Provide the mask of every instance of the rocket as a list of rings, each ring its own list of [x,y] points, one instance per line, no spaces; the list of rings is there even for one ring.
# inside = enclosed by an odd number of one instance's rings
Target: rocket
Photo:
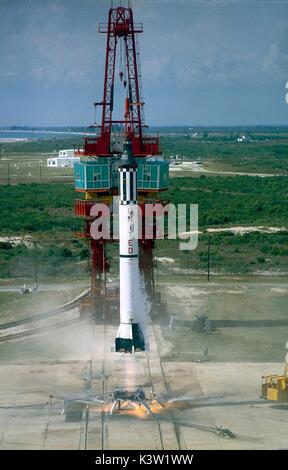
[[[133,156],[131,142],[127,140],[124,144],[123,149],[123,154],[119,165],[120,189],[119,212],[119,247],[120,269],[120,324],[115,341],[115,351],[129,353],[145,350],[145,341],[143,333],[136,317],[137,301],[139,302],[137,292],[138,287],[137,282],[139,274],[139,270],[138,223],[137,186],[137,163]]]

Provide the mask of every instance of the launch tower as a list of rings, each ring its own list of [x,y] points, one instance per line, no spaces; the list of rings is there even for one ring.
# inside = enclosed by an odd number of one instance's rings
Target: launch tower
[[[95,218],[92,207],[98,202],[109,207],[109,215],[113,215],[112,198],[120,193],[119,188],[121,158],[124,142],[130,142],[132,154],[137,164],[137,177],[138,203],[142,208],[148,203],[166,204],[159,199],[161,192],[168,189],[169,165],[161,156],[158,137],[148,135],[144,119],[144,104],[141,92],[141,71],[138,35],[143,32],[143,24],[134,22],[132,7],[110,7],[107,23],[99,25],[99,33],[106,34],[106,51],[103,94],[102,101],[94,103],[95,109],[102,108],[101,124],[94,123],[95,136],[85,137],[83,148],[76,151],[82,160],[74,166],[76,192],[83,193],[83,198],[75,200],[75,213],[85,218],[86,227],[81,236],[90,240],[92,265],[91,284],[91,295],[86,307],[99,317],[109,311],[109,302],[115,303],[117,299],[117,290],[107,290],[106,274],[109,269],[109,262],[106,256],[106,244],[116,242],[112,239],[92,239],[90,230]],[[153,266],[154,238],[145,239],[145,231],[142,231],[142,237],[139,241],[139,266],[144,280],[147,293],[154,306],[159,300],[155,294]],[[119,80],[118,86],[122,87],[124,116],[119,119],[114,119],[115,87],[117,75]],[[117,68],[117,56],[119,60],[119,72]],[[81,311],[85,310],[84,304]]]

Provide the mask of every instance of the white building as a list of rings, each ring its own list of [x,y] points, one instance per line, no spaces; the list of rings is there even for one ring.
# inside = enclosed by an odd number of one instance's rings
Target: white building
[[[74,155],[74,149],[65,149],[59,151],[58,156],[55,157],[51,156],[51,157],[47,159],[47,167],[73,167],[75,162],[79,162],[80,161],[80,157]]]

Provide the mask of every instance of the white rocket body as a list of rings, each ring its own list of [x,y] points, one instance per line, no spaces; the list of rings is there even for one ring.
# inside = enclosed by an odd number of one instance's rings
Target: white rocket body
[[[120,184],[119,219],[119,246],[120,268],[120,324],[115,341],[115,346],[116,352],[134,352],[137,350],[145,350],[145,343],[143,334],[137,320],[136,316],[138,296],[137,293],[137,281],[139,274],[139,264],[138,257],[139,253],[138,240],[138,217],[137,194],[137,164],[134,159],[131,152],[131,144],[129,143],[124,145],[123,163],[119,166]]]

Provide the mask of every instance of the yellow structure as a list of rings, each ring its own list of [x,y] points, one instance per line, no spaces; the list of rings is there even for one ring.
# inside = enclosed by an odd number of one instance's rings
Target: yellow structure
[[[272,401],[281,402],[288,402],[288,364],[286,364],[284,375],[271,375],[262,377],[262,391],[261,398]]]

